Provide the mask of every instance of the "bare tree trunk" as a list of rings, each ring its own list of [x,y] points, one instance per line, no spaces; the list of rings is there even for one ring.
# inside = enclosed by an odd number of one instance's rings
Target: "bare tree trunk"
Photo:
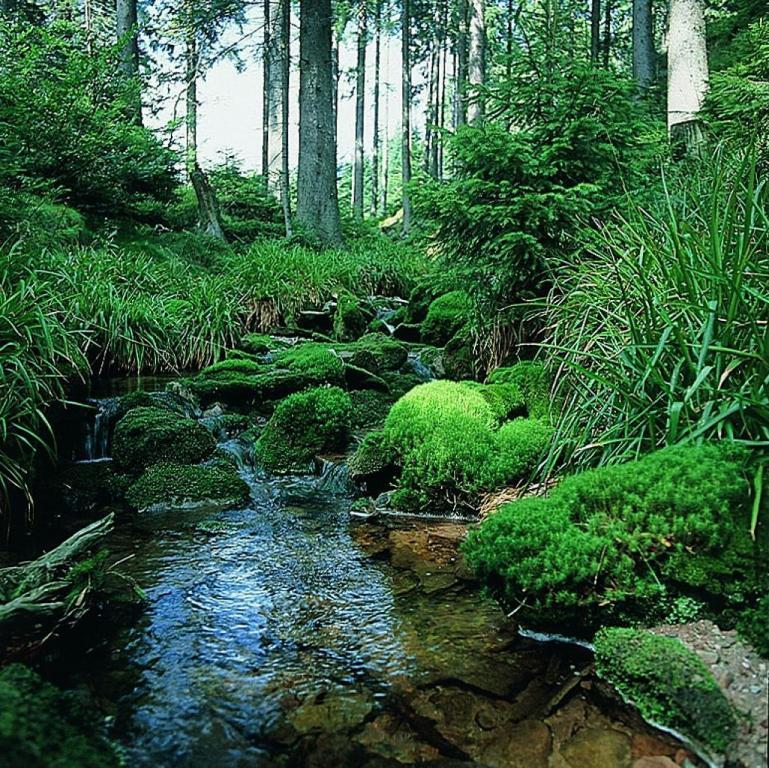
[[[381,68],[381,6],[382,0],[374,0],[375,4],[375,56],[373,101],[374,99],[373,122],[373,137],[371,203],[370,207],[371,215],[377,216],[379,207],[380,139],[380,90]]]
[[[270,0],[263,0],[263,77],[262,110],[262,141],[261,172],[265,185],[269,187],[270,146],[271,100],[271,66],[272,68],[270,17]]]
[[[473,91],[470,100],[468,110],[468,122],[472,125],[478,125],[482,123],[484,118],[484,96],[477,90],[485,84],[486,29],[485,20],[486,0],[471,0],[470,35],[468,66],[468,75],[469,83]]]
[[[590,27],[591,25],[591,51],[590,58],[592,63],[597,64],[599,59],[600,51],[600,36],[601,14],[601,0],[591,0]]]
[[[136,89],[130,108],[130,118],[137,124],[142,124],[142,114],[141,93],[139,79],[139,69],[140,61],[139,56],[138,31],[137,0],[116,0],[115,32],[117,40],[121,44],[119,52],[119,60],[120,70],[124,77],[130,81]]]
[[[385,110],[384,121],[385,125],[384,138],[382,149],[383,154],[382,159],[382,181],[381,204],[381,214],[385,217],[388,207],[389,179],[390,167],[390,91],[387,87],[385,94]],[[390,55],[390,42],[388,37],[385,43],[385,71],[389,73]]]
[[[455,99],[456,103],[455,126],[464,125],[467,120],[467,91],[468,69],[468,0],[458,0],[457,53],[457,70]]]
[[[267,49],[268,73],[266,104],[267,104],[268,123],[267,144],[268,149],[266,158],[267,176],[271,188],[279,188],[281,183],[284,123],[282,113],[282,95],[285,77],[284,69],[288,66],[285,53],[286,43],[286,35],[284,28],[286,24],[284,7],[291,0],[273,0],[269,38],[269,45]]]
[[[656,57],[654,43],[652,0],[633,0],[633,74],[639,86],[643,89],[649,88],[654,84],[655,76],[655,63]]]
[[[442,76],[440,86],[440,102],[438,118],[439,125],[441,129],[445,129],[446,95],[448,57],[448,6],[446,6],[444,13],[444,22],[442,46]],[[436,177],[443,179],[443,135],[441,131],[439,139],[435,144],[435,155]]]
[[[297,188],[297,220],[307,231],[325,245],[336,245],[342,242],[338,202],[335,127],[334,80],[332,68],[332,17],[331,0],[300,0],[300,31],[299,158]]]
[[[291,59],[291,9],[290,0],[281,0],[280,11],[282,19],[281,28],[281,159],[281,179],[280,192],[284,218],[286,237],[290,238],[293,234],[291,219],[289,162],[290,73]]]
[[[363,219],[364,189],[364,149],[366,68],[367,26],[367,15],[366,0],[360,0],[358,26],[356,77],[356,107],[355,130],[355,148],[353,174],[353,212],[356,218]]]
[[[402,7],[402,135],[402,200],[403,214],[402,229],[404,236],[410,232],[412,215],[410,194],[408,189],[411,179],[411,114],[412,82],[411,67],[410,0],[403,0]]]
[[[611,48],[612,38],[612,30],[611,26],[612,22],[612,0],[605,0],[604,19],[603,59],[603,66],[607,69],[609,68]]]
[[[428,78],[428,91],[426,108],[425,113],[425,137],[422,161],[423,173],[428,174],[430,170],[430,160],[432,151],[434,120],[433,121],[434,106],[436,102],[436,80],[435,75],[437,54],[434,37],[430,55],[430,60]]]
[[[709,78],[707,55],[706,30],[703,0],[670,0],[668,40],[668,126],[670,138],[674,146],[679,145],[688,153],[698,153],[704,137],[699,116],[708,88]]]
[[[200,230],[211,236],[221,240],[225,239],[220,223],[218,205],[214,191],[198,163],[198,151],[197,128],[198,118],[197,85],[199,58],[196,30],[190,30],[187,35],[186,46],[186,171],[195,191],[198,205],[198,225]]]

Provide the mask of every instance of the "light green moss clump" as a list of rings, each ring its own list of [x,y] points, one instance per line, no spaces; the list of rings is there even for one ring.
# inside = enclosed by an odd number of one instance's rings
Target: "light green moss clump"
[[[288,369],[291,373],[303,377],[307,385],[318,385],[325,384],[338,385],[343,381],[344,373],[344,365],[340,357],[325,344],[314,342],[305,342],[279,354],[276,359],[276,365]]]
[[[417,509],[467,502],[469,496],[523,479],[533,468],[552,435],[550,429],[541,423],[521,419],[501,432],[500,427],[521,403],[516,389],[503,386],[488,388],[478,384],[436,381],[413,388],[393,406],[385,423],[384,432],[392,446],[402,470],[399,483],[401,492],[395,498],[403,508]]]
[[[704,745],[718,754],[724,754],[736,736],[736,716],[731,706],[708,669],[700,659],[676,638],[658,636],[649,632],[620,628],[608,628],[600,631],[595,638],[596,665],[598,673],[614,686],[622,695],[633,703],[647,720],[676,730]]]
[[[349,395],[337,387],[312,389],[291,395],[280,402],[255,447],[255,459],[270,471],[305,470],[309,462],[317,455],[342,449],[346,446],[352,421],[352,405]]]
[[[130,486],[126,495],[127,500],[132,507],[141,510],[159,504],[172,506],[208,502],[231,505],[247,501],[249,494],[248,486],[231,466],[227,466],[223,463],[213,466],[192,466],[173,463],[162,463],[153,465],[143,473],[139,479]]]
[[[149,465],[164,461],[171,461],[184,464],[193,464],[202,461],[211,455],[216,447],[214,438],[207,429],[197,422],[164,409],[139,407],[131,410],[117,424],[113,439],[113,456],[117,469],[131,473],[137,473]]]
[[[99,734],[97,720],[84,710],[83,706],[44,680],[33,670],[20,664],[10,664],[0,670],[0,761],[5,768],[118,768],[122,763],[110,742]]]
[[[430,304],[427,314],[421,326],[421,335],[424,342],[437,346],[444,346],[455,336],[466,323],[471,307],[470,299],[464,291],[457,290],[446,294],[436,299]]]
[[[519,391],[529,417],[548,419],[551,415],[552,406],[550,392],[552,382],[545,366],[540,363],[532,361],[522,361],[511,366],[496,369],[489,376],[487,380],[488,384],[505,384],[516,387]]]
[[[374,373],[379,374],[390,371],[396,371],[400,369],[406,364],[408,357],[407,349],[403,344],[388,337],[381,333],[369,333],[347,347],[353,351],[350,364],[367,369]]]
[[[682,565],[708,552],[723,553],[730,545],[749,496],[744,473],[745,454],[726,444],[674,447],[655,452],[633,462],[586,471],[562,480],[545,499],[525,500],[505,505],[469,534],[464,548],[469,562],[488,586],[511,604],[524,603],[527,621],[545,625],[568,618],[587,628],[598,622],[619,623],[630,616],[655,620],[654,611],[661,609],[672,586],[663,579],[668,566],[675,558]]]

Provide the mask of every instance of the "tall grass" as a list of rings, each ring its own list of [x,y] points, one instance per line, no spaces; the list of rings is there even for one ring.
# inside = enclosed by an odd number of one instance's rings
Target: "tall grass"
[[[769,442],[769,197],[765,181],[757,178],[755,161],[748,159],[733,165],[718,154],[710,168],[676,186],[666,185],[657,211],[634,210],[627,218],[604,226],[600,245],[584,264],[564,267],[556,279],[548,310],[550,341],[546,346],[558,362],[556,390],[565,407],[548,466],[617,462],[667,444],[725,438],[749,445],[765,456]],[[758,471],[756,485],[759,496],[762,476]]]

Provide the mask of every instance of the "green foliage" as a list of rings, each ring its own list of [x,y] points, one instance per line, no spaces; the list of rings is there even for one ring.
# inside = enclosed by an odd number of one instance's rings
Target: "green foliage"
[[[671,585],[662,582],[669,564],[690,562],[701,553],[723,553],[732,545],[735,522],[746,509],[749,489],[745,477],[746,454],[729,443],[667,448],[632,462],[587,471],[566,478],[544,499],[525,500],[506,505],[467,536],[466,555],[483,580],[509,602],[525,602],[530,618],[542,624],[565,617],[583,626],[622,619],[626,612],[652,615]]]
[[[0,753],[7,768],[116,768],[122,763],[111,744],[99,734],[97,721],[74,697],[61,692],[31,669],[20,664],[11,664],[0,670]]]
[[[724,754],[736,736],[736,714],[710,672],[701,660],[677,639],[631,629],[611,628],[599,631],[595,640],[596,665],[598,673],[612,684],[624,696],[635,704],[645,719],[674,729],[692,738],[719,754]]]
[[[421,335],[424,342],[436,346],[444,346],[466,324],[470,310],[470,303],[468,295],[464,291],[456,290],[435,299],[430,305],[426,316],[421,325]]]
[[[769,657],[769,594],[766,594],[751,607],[742,612],[737,626],[740,632],[756,649],[762,656]]]
[[[325,384],[339,385],[343,379],[344,365],[340,357],[333,352],[332,348],[320,343],[306,342],[297,345],[289,350],[279,353],[276,358],[276,366],[284,367],[295,374],[306,377],[307,383],[316,385]]]
[[[550,375],[546,368],[543,364],[532,361],[522,361],[510,366],[496,369],[490,373],[487,380],[489,384],[507,384],[515,387],[518,391],[527,413],[531,418],[550,419],[552,407],[550,392],[552,384]]]
[[[172,462],[182,464],[196,464],[212,454],[215,448],[215,442],[209,431],[196,421],[160,408],[139,407],[129,411],[116,425],[113,440],[113,457],[118,468],[136,474],[151,464],[162,462]]]
[[[321,387],[291,395],[280,402],[255,447],[255,458],[268,470],[285,472],[295,470],[305,470],[314,456],[327,452],[344,449],[347,441],[352,419],[352,405],[349,395],[338,387]]]
[[[249,496],[249,487],[240,477],[232,465],[220,466],[207,466],[189,465],[170,462],[155,463],[146,469],[142,475],[128,488],[126,499],[134,509],[143,510],[156,504],[184,505],[208,502],[233,505],[246,501]]]
[[[358,338],[366,332],[369,318],[363,312],[358,298],[345,290],[339,294],[333,323],[334,337],[341,341],[350,341]]]
[[[515,421],[500,429],[500,425],[522,405],[517,390],[506,385],[487,387],[478,384],[436,381],[413,388],[393,406],[385,423],[384,431],[396,455],[401,472],[399,483],[402,492],[395,499],[412,510],[435,506],[439,508],[471,505],[477,494],[524,478],[531,470],[550,439],[550,429],[538,422],[525,420]]]
[[[73,23],[57,20],[50,24],[0,23],[0,143],[14,159],[12,165],[0,168],[0,188],[24,188],[28,191],[54,193],[83,212],[114,217],[157,215],[175,184],[174,157],[151,132],[125,118],[136,96],[132,85],[119,75],[117,45],[89,49],[85,30]]]
[[[386,471],[394,466],[396,458],[392,445],[384,431],[379,430],[367,434],[350,459],[348,464],[351,476],[354,480],[369,477]]]
[[[750,159],[733,167],[717,157],[713,169],[701,168],[698,176],[680,181],[649,214],[639,210],[603,229],[602,245],[587,262],[562,269],[550,301],[549,324],[554,332],[548,345],[561,372],[555,391],[565,404],[550,465],[571,459],[578,464],[621,460],[658,447],[685,441],[728,438],[762,449],[769,441],[769,356],[768,351],[769,297],[764,289],[769,279],[767,187],[757,179],[755,165]]]

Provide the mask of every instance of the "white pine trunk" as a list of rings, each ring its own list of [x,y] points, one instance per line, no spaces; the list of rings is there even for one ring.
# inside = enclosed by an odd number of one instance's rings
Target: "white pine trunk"
[[[470,7],[470,32],[468,66],[468,76],[470,87],[477,87],[485,84],[485,64],[486,42],[485,13],[486,4],[485,0],[471,0]],[[483,100],[476,92],[471,95],[468,107],[468,122],[472,125],[481,123],[484,116]]]

